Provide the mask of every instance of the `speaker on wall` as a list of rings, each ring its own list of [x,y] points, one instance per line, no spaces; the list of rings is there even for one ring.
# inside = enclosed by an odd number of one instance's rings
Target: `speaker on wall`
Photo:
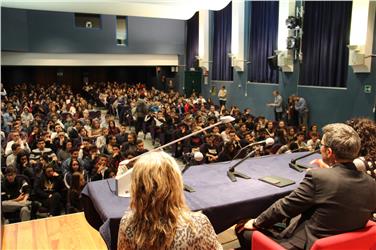
[[[85,26],[87,27],[85,28],[90,28],[90,30],[93,26],[91,21],[86,21]]]
[[[273,70],[277,70],[279,69],[278,64],[278,57],[277,55],[273,55],[269,57],[268,56],[267,60],[269,67]]]

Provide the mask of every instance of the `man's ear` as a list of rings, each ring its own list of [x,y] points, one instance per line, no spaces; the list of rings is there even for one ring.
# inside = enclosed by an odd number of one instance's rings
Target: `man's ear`
[[[326,147],[325,149],[328,156],[328,157],[332,157],[333,155],[333,151],[330,147]]]

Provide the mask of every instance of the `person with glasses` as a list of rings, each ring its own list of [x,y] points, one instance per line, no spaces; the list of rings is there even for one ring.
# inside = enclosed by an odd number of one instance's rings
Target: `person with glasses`
[[[287,196],[277,201],[270,207],[255,219],[252,219],[237,227],[237,235],[243,249],[251,249],[251,235],[254,229],[270,232],[273,225],[284,220],[290,220],[288,227],[280,233],[276,233],[274,239],[287,249],[310,249],[317,239],[356,230],[363,228],[371,217],[376,208],[376,182],[365,173],[358,171],[352,160],[358,157],[361,146],[360,137],[353,128],[345,124],[339,123],[326,125],[323,129],[322,145],[320,149],[322,160],[331,168],[318,168],[307,171],[306,176],[297,188]]]

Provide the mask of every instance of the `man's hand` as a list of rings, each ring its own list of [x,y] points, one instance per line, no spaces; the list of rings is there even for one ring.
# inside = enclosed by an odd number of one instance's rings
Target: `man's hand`
[[[315,159],[310,162],[311,165],[315,165],[321,168],[329,168],[329,164],[328,166],[322,159]]]
[[[15,201],[19,202],[17,201],[22,201],[25,197],[25,195],[26,194],[22,193],[15,199],[13,200]]]
[[[254,228],[254,224],[256,220],[257,219],[251,219],[244,224],[244,229],[249,230],[256,230],[255,226]]]

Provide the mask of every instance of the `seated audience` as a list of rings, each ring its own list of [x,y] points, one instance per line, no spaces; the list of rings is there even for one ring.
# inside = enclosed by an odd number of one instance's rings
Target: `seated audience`
[[[5,180],[1,182],[1,190],[2,194],[1,199],[1,209],[3,213],[19,212],[19,216],[21,221],[25,221],[30,220],[30,209],[27,207],[32,203],[28,200],[30,193],[31,188],[26,177],[21,176],[17,176],[15,167],[7,167],[5,174]]]
[[[35,194],[35,199],[41,203],[43,207],[47,208],[50,216],[60,215],[63,208],[63,195],[64,185],[61,176],[57,175],[52,166],[48,164],[48,166],[44,168],[43,173],[41,177],[36,179],[34,188]]]
[[[356,164],[358,170],[364,171],[376,180],[376,123],[370,119],[364,118],[357,118],[345,122],[350,126],[354,128],[354,129],[359,135],[361,139],[361,148],[359,153],[360,157],[359,158],[364,164]]]
[[[68,192],[67,205],[68,214],[69,213],[73,213],[82,212],[83,208],[80,201],[80,194],[86,183],[85,180],[84,175],[78,172],[74,172],[72,176],[71,185]]]

